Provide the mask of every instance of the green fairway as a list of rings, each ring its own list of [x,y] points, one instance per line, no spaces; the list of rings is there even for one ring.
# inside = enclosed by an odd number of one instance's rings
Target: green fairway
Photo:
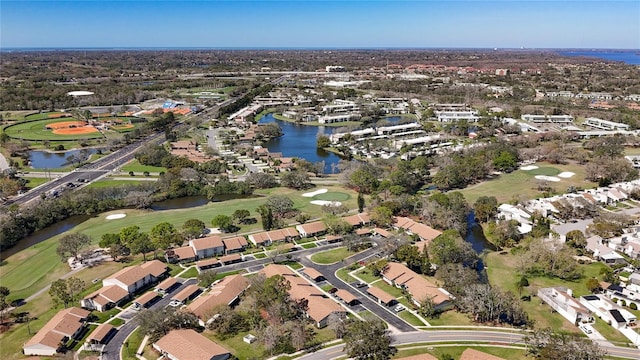
[[[312,261],[319,264],[332,264],[340,261],[346,258],[355,254],[356,253],[348,251],[346,247],[340,247],[335,249],[325,251],[314,254],[311,258]]]
[[[313,199],[319,200],[334,201],[345,201],[349,199],[350,195],[345,193],[339,192],[326,192],[328,193],[319,194],[314,196]]]
[[[552,167],[545,163],[536,163],[541,168],[531,171],[519,170],[509,173],[500,174],[494,178],[468,187],[459,191],[464,194],[466,200],[472,205],[480,196],[495,196],[499,203],[509,202],[516,196],[521,200],[526,200],[536,198],[542,196],[542,192],[538,190],[538,186],[539,180],[535,179],[535,175],[539,175],[552,173],[556,175],[560,172],[572,172],[576,174],[572,177],[568,178],[562,178],[557,182],[547,182],[547,184],[558,192],[563,193],[571,186],[586,188],[591,188],[596,186],[596,184],[585,180],[585,167],[573,164],[554,164]]]

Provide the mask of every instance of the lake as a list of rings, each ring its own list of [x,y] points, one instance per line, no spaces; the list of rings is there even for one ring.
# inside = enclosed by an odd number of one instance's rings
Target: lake
[[[286,157],[296,157],[301,158],[313,163],[325,161],[325,173],[332,173],[331,165],[336,164],[340,161],[340,157],[333,153],[320,149],[316,148],[317,137],[321,135],[329,136],[337,128],[331,127],[302,125],[280,120],[274,118],[272,114],[267,114],[260,119],[258,123],[267,123],[276,122],[280,127],[284,135],[266,142],[263,146],[267,148],[270,152],[280,152]],[[388,122],[395,124],[402,118],[397,116],[385,118]]]
[[[592,51],[584,50],[578,51],[570,51],[560,52],[559,55],[570,56],[574,56],[591,57],[600,58],[605,60],[618,61],[633,65],[640,65],[640,52],[636,51],[608,51],[596,50]]]
[[[87,148],[85,149],[78,149],[59,152],[52,152],[36,150],[30,152],[29,160],[32,168],[37,169],[48,169],[61,168],[70,165],[68,158],[72,156],[77,156],[82,155],[85,160],[92,154],[96,153],[98,149],[92,148]]]

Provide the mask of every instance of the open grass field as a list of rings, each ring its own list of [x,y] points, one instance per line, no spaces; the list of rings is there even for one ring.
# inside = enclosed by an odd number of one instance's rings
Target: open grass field
[[[549,186],[562,193],[570,186],[588,188],[595,187],[596,184],[585,180],[585,170],[583,166],[572,164],[560,165],[556,164],[538,163],[539,169],[529,171],[521,170],[517,170],[511,173],[502,174],[493,179],[473,185],[459,191],[464,194],[466,200],[472,205],[480,196],[495,196],[500,204],[511,200],[516,196],[523,200],[532,199],[543,195],[537,188],[539,180],[535,179],[535,175],[540,175],[553,176],[566,171],[576,173],[573,177],[566,179],[562,178],[559,182],[548,182]]]
[[[469,346],[477,350],[506,359],[513,360],[525,360],[530,358],[526,356],[526,353],[524,349],[505,348],[490,346],[471,346],[437,345],[430,345],[425,347],[409,349],[410,348],[399,348],[397,353],[393,358],[399,358],[422,354],[430,354],[440,359],[446,354],[451,355],[455,360],[460,359],[461,355]]]
[[[55,131],[74,130],[80,130],[85,128],[68,128],[69,122],[76,122],[71,118],[61,118],[55,119],[45,118],[41,120],[23,122],[8,126],[3,129],[5,133],[12,138],[37,141],[54,140],[63,140],[94,139],[101,138],[104,136],[98,131],[78,133],[55,133]],[[58,124],[66,124],[66,128],[53,129]],[[40,116],[45,114],[36,114]],[[47,129],[49,126],[51,129]]]
[[[128,173],[128,172],[132,171],[135,173],[142,173],[146,171],[153,173],[166,172],[167,168],[163,167],[150,166],[141,164],[135,159],[130,162],[123,166],[122,166],[121,170]]]
[[[520,277],[516,270],[518,260],[516,256],[506,252],[493,252],[488,255],[486,259],[488,277],[491,284],[518,295],[516,283]],[[586,285],[586,279],[597,277],[601,269],[607,265],[600,263],[595,263],[586,265],[580,265],[584,275],[581,279],[574,281],[568,281],[557,278],[541,277],[528,277],[530,286],[523,289],[522,295],[530,294],[535,295],[538,289],[544,287],[563,286],[572,289],[576,297],[589,294]],[[541,302],[540,299],[534,296],[530,301],[522,301],[523,307],[530,317],[535,320],[535,328],[542,328],[550,327],[556,330],[560,330],[581,335],[582,333],[576,326],[557,313],[552,313],[551,307]]]
[[[104,233],[116,233],[125,227],[136,225],[146,232],[158,223],[166,221],[179,228],[187,219],[196,218],[210,224],[212,218],[220,214],[231,216],[236,209],[247,209],[256,217],[255,209],[266,202],[267,196],[245,199],[239,199],[222,202],[210,203],[206,205],[187,209],[156,211],[128,209],[118,210],[98,215],[76,226],[69,232],[82,232],[92,237],[93,244],[97,244]],[[57,279],[68,271],[67,265],[61,262],[56,253],[58,239],[67,233],[63,233],[39,243],[29,248],[8,257],[0,268],[0,274],[3,284],[11,290],[11,299],[20,298],[26,298],[53,281]],[[303,192],[284,188],[277,188],[258,192],[258,194],[285,195],[290,197],[294,202],[295,208],[315,218],[323,216],[321,207],[310,204],[309,199],[301,196]],[[106,220],[106,215],[115,213],[123,213],[128,215],[124,218],[115,220]],[[260,226],[259,223],[243,226],[239,232],[259,230]],[[356,203],[352,200],[347,206],[354,208]]]
[[[29,181],[26,185],[28,189],[32,189],[49,181],[50,180],[46,178],[36,177],[24,177],[22,178]]]
[[[346,258],[355,254],[356,253],[348,251],[346,247],[340,247],[338,248],[321,252],[312,255],[311,260],[316,263],[321,264],[332,264],[340,261]]]
[[[350,195],[346,193],[340,192],[326,192],[328,193],[320,194],[313,196],[313,199],[317,200],[336,201],[341,201],[339,202],[345,201],[350,199]]]

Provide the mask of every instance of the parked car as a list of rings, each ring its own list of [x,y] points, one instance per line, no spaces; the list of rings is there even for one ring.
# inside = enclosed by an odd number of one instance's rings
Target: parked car
[[[182,302],[178,300],[174,300],[176,299],[173,300],[172,299],[168,305],[169,306],[174,307],[178,307],[182,305]]]
[[[359,288],[365,287],[369,285],[368,284],[364,282],[358,282],[357,284],[356,282],[356,287]]]
[[[593,332],[590,326],[585,324],[584,325],[580,325],[579,327],[584,333],[588,335],[588,334],[592,334]]]
[[[394,309],[395,312],[400,312],[406,309],[404,305],[400,304],[399,304],[395,306]]]

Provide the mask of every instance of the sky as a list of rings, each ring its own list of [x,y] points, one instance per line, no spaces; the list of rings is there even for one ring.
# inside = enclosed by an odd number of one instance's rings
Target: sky
[[[563,48],[640,49],[640,1],[523,1],[519,0],[485,1],[433,1],[425,0],[403,1],[270,1],[218,1],[214,0],[188,1],[90,1],[22,1],[0,0],[0,49],[34,47],[57,48],[135,47],[272,48]]]

